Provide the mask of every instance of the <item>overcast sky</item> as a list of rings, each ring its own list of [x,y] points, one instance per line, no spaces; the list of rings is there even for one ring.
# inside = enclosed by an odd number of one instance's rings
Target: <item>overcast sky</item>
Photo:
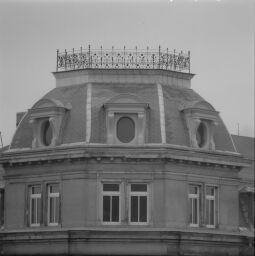
[[[84,47],[90,44],[95,48],[102,46],[106,48],[114,47],[145,48],[149,46],[156,49],[160,45],[164,48],[191,51],[191,72],[197,74],[192,80],[192,88],[196,91],[215,107],[223,119],[230,133],[237,134],[237,123],[239,123],[240,135],[254,136],[254,8],[254,0],[183,0],[125,1],[121,0],[109,1],[104,0],[82,1],[6,1],[0,0],[0,130],[2,134],[4,145],[9,144],[14,133],[15,129],[16,112],[26,111],[45,94],[56,86],[52,73],[56,67],[56,48],[61,50]]]

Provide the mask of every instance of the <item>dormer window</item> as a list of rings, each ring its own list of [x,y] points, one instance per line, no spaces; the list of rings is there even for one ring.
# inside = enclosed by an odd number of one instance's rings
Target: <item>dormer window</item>
[[[106,114],[107,141],[108,144],[143,144],[145,139],[146,115],[147,110],[149,106],[147,103],[139,103],[139,99],[132,95],[123,94],[116,97],[109,102],[104,104],[103,106],[105,110]]]
[[[185,119],[187,127],[189,133],[190,143],[191,147],[204,149],[208,149],[215,150],[214,135],[214,129],[218,122],[218,112],[214,110],[212,106],[206,102],[193,102],[188,105],[179,107],[184,114]]]
[[[134,120],[131,117],[125,116],[121,117],[120,117],[117,122],[116,133],[117,131],[117,137],[120,142],[125,143],[129,143],[133,141],[131,140],[134,140],[136,134],[135,133],[135,124]]]
[[[33,108],[29,110],[30,114],[30,119],[29,121],[32,127],[33,135],[32,148],[40,147],[44,147],[55,146],[61,144],[61,135],[67,111],[71,109],[70,103],[65,107],[61,102],[54,100],[47,99],[43,99],[36,103]]]
[[[204,121],[200,121],[200,125],[199,123],[196,133],[197,146],[200,148],[207,148],[208,146],[208,126],[206,122]]]
[[[52,142],[53,135],[53,131],[49,120],[48,119],[42,123],[41,134],[42,144],[46,145],[44,146],[49,146]]]

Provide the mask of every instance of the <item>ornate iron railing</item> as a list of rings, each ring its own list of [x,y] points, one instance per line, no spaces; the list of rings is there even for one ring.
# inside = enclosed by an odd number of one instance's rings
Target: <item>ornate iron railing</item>
[[[186,53],[180,52],[178,53],[174,50],[173,52],[169,52],[168,49],[162,51],[160,46],[157,51],[149,50],[149,47],[145,50],[138,50],[137,47],[133,50],[129,50],[124,47],[122,50],[111,48],[113,49],[103,50],[101,46],[99,50],[94,50],[89,46],[85,51],[82,47],[78,50],[66,51],[60,53],[57,49],[57,66],[56,71],[63,71],[83,69],[157,69],[177,71],[186,72],[190,73],[190,52]]]

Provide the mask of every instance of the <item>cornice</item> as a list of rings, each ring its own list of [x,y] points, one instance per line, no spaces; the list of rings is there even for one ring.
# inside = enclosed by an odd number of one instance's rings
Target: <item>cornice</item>
[[[13,167],[23,165],[58,163],[67,161],[70,162],[78,161],[107,162],[157,162],[182,164],[193,165],[211,166],[225,168],[229,167],[234,169],[238,169],[250,166],[251,161],[238,154],[230,152],[213,151],[193,149],[185,147],[180,147],[172,145],[160,145],[128,146],[97,144],[83,144],[83,145],[51,147],[34,149],[27,149],[16,151],[8,151],[0,155],[0,163],[5,167]]]

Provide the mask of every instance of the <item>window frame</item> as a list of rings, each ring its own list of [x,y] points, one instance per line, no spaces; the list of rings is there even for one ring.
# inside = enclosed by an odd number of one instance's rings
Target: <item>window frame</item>
[[[128,203],[128,223],[131,225],[148,225],[149,223],[149,184],[144,182],[131,182],[128,184],[129,189],[128,198],[129,196]],[[146,196],[147,203],[146,208],[146,222],[140,222],[142,221],[135,222],[131,221],[131,197],[134,196],[138,196],[139,198],[142,196]],[[147,191],[131,191],[131,185],[134,184],[139,184],[146,185],[147,189]],[[139,209],[140,205],[140,200],[138,200],[138,219],[139,217],[139,213],[140,213]]]
[[[107,225],[117,225],[121,224],[121,203],[122,199],[121,186],[121,182],[115,181],[102,181],[101,184],[101,212],[100,217],[101,215],[101,220],[102,224]],[[104,196],[110,196],[111,200],[110,202],[112,202],[112,196],[118,196],[119,198],[119,220],[117,221],[104,221],[103,219],[104,209],[103,204]],[[107,184],[116,184],[119,186],[119,190],[117,191],[104,191],[104,185]],[[112,219],[111,213],[112,211],[111,203],[110,205],[110,219]]]
[[[201,224],[201,189],[201,185],[199,184],[188,184],[188,197],[189,211],[189,215],[191,218],[189,217],[189,226],[192,227],[199,227]],[[197,204],[197,223],[192,223],[193,221],[193,200],[191,202],[191,199],[195,199],[198,201]],[[194,194],[190,192],[190,187],[192,186],[197,187],[198,189],[198,193],[196,194]]]
[[[218,221],[218,186],[217,186],[213,184],[206,184],[205,187],[205,196],[204,194],[205,205],[204,209],[205,213],[205,226],[208,228],[216,228]],[[214,201],[214,223],[215,224],[211,225],[207,223],[207,217],[210,223],[210,211],[209,214],[208,212],[209,216],[207,216],[207,211],[206,209],[207,205],[207,201]],[[208,188],[206,187],[212,187],[214,190],[214,195],[207,195],[206,189]]]
[[[47,195],[47,226],[58,226],[60,223],[60,184],[58,183],[48,183],[47,185],[46,183]],[[58,198],[58,205],[56,206],[56,200],[53,201],[55,202],[54,205],[55,207],[58,207],[58,222],[50,222],[50,199],[52,199],[53,198]],[[58,192],[50,193],[50,187],[53,185],[58,185]],[[56,208],[54,208],[55,217],[56,217],[56,213],[55,212]]]
[[[29,214],[28,213],[29,217],[28,219],[30,228],[31,227],[40,227],[42,223],[42,213],[43,209],[42,204],[42,185],[40,184],[32,184],[28,186],[29,196],[29,208],[28,206]],[[40,199],[40,210],[39,216],[37,210],[38,200],[36,200],[36,218],[37,222],[36,223],[32,223],[32,200],[35,199]],[[37,186],[40,187],[40,193],[36,194],[32,194],[32,188]]]

